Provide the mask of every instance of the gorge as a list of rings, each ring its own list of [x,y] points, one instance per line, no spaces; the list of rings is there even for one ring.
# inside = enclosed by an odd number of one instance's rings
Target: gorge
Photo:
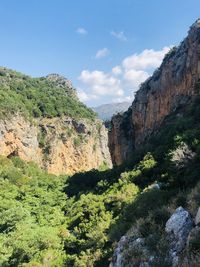
[[[199,178],[200,168],[200,19],[190,27],[188,35],[178,47],[173,48],[165,57],[160,67],[140,87],[130,108],[125,112],[113,116],[108,131],[94,112],[78,100],[75,90],[69,80],[57,74],[52,74],[45,77],[34,78],[3,67],[0,68],[0,210],[1,217],[0,226],[0,266],[5,267],[110,267],[180,267],[200,266],[200,182]]]

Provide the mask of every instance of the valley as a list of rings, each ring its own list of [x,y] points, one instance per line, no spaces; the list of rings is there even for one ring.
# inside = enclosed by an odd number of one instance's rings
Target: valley
[[[174,47],[166,54],[160,67],[140,87],[131,106],[125,112],[114,115],[111,120],[109,130],[93,111],[80,101],[72,84],[68,79],[56,74],[35,78],[23,74],[3,67],[0,68],[0,195],[0,266],[5,267],[50,267],[181,267],[200,266],[200,217],[199,213],[200,201],[200,85],[200,20],[197,20],[190,28],[187,36],[178,47]]]

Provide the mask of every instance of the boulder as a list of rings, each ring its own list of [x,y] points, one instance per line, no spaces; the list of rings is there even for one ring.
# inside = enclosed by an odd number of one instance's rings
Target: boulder
[[[193,220],[191,216],[188,211],[181,207],[180,207],[176,209],[176,210],[169,219],[166,224],[165,229],[165,230],[168,235],[168,237],[170,245],[170,256],[172,259],[172,265],[173,267],[178,266],[179,260],[179,255],[181,251],[185,248],[188,236],[193,226]]]
[[[124,247],[128,244],[128,240],[127,236],[122,236],[115,250],[114,251],[114,252],[111,263],[110,263],[109,267],[122,267],[123,262],[123,258],[122,253],[124,249]]]

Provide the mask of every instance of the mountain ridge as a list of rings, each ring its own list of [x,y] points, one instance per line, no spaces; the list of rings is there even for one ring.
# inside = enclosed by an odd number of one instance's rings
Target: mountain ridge
[[[124,101],[124,102],[115,103],[111,103],[103,104],[99,106],[95,107],[92,107],[92,108],[98,115],[98,117],[104,121],[109,120],[111,120],[112,116],[116,114],[116,113],[120,113],[124,112],[128,109],[131,104],[131,102]]]

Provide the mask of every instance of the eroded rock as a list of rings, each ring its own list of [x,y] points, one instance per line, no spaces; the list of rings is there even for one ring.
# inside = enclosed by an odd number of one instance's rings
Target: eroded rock
[[[32,123],[19,115],[16,115],[9,119],[0,120],[0,154],[8,157],[17,156],[26,161],[34,161],[41,167],[45,169],[49,172],[57,175],[62,174],[72,174],[76,172],[85,171],[95,168],[97,168],[102,164],[106,163],[111,167],[111,160],[108,148],[108,140],[107,131],[103,125],[99,120],[93,121],[92,123],[86,120],[76,121],[66,117],[48,118],[35,119]]]
[[[191,216],[188,211],[187,211],[181,207],[180,207],[176,209],[176,210],[169,219],[166,224],[165,229],[166,233],[169,235],[170,249],[170,254],[172,259],[173,267],[178,266],[179,262],[179,255],[186,245],[188,236],[193,226],[193,220]]]
[[[178,47],[171,50],[165,57],[159,69],[156,70],[154,74],[143,83],[138,91],[132,104],[132,108],[131,112],[125,112],[122,116],[117,115],[113,117],[111,125],[111,131],[109,135],[109,141],[111,154],[114,164],[118,165],[129,158],[130,158],[135,148],[139,147],[145,142],[147,142],[150,136],[157,131],[159,127],[166,117],[172,113],[183,114],[187,104],[191,102],[194,97],[199,94],[200,82],[199,83],[200,75],[200,22],[199,20],[193,24],[189,31],[188,35]]]

